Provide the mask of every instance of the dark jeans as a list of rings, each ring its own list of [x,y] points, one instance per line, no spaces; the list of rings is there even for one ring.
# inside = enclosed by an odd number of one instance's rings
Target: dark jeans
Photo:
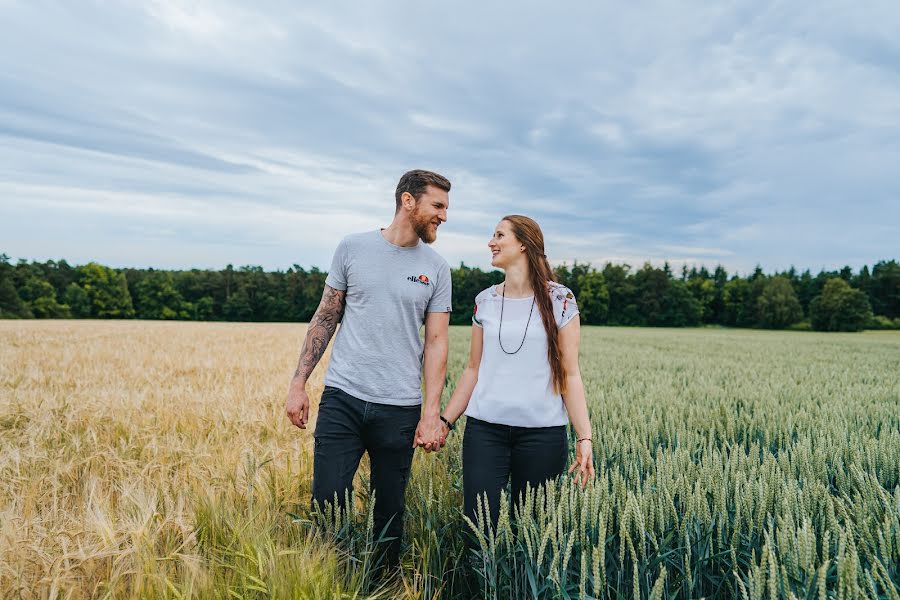
[[[374,524],[376,538],[382,533],[395,539],[387,543],[384,552],[385,566],[399,565],[400,541],[403,530],[403,515],[405,508],[405,492],[408,481],[413,453],[413,439],[421,412],[421,406],[396,406],[367,402],[352,396],[337,388],[326,387],[320,401],[315,431],[314,464],[312,499],[321,505],[325,502],[333,502],[337,493],[339,506],[343,507],[346,490],[352,489],[352,482],[364,451],[369,453],[371,472],[370,487],[375,493]]]
[[[477,514],[477,497],[485,493],[489,503],[491,522],[495,527],[499,514],[501,490],[505,489],[511,477],[512,483],[511,501],[517,501],[529,484],[533,488],[561,474],[565,468],[567,457],[567,435],[565,426],[558,426],[534,428],[494,424],[467,416],[463,445],[464,512],[475,523]]]

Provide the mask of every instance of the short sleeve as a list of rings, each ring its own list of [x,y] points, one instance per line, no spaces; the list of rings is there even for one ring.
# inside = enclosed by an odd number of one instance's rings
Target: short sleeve
[[[439,269],[439,274],[434,283],[434,291],[431,299],[427,307],[426,312],[452,312],[452,285],[450,268],[448,263],[444,262]]]
[[[575,316],[579,314],[579,310],[575,296],[569,288],[561,286],[552,286],[550,293],[557,325],[560,329],[570,322]]]
[[[348,253],[348,240],[343,238],[334,253],[332,263],[325,282],[329,286],[334,289],[343,291],[347,289]]]
[[[479,312],[480,308],[484,305],[484,300],[486,297],[486,293],[483,291],[477,295],[474,302],[472,321],[473,325],[483,328],[483,311],[481,316],[479,316]]]

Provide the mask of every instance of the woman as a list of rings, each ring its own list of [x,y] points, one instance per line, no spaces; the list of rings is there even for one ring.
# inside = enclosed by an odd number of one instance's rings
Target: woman
[[[583,487],[594,474],[591,429],[578,362],[580,321],[574,296],[569,289],[553,281],[553,275],[545,255],[543,235],[537,223],[528,217],[513,214],[502,219],[488,245],[493,255],[492,265],[505,271],[505,281],[476,295],[469,360],[441,417],[447,435],[463,411],[467,416],[463,450],[464,513],[475,522],[478,496],[486,493],[493,524],[498,521],[500,492],[512,478],[512,498],[518,500],[528,484],[533,488],[563,473],[567,456],[566,424],[570,419],[577,435],[575,463],[568,470]]]

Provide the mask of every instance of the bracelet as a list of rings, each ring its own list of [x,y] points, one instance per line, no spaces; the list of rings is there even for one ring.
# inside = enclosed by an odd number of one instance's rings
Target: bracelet
[[[447,426],[450,431],[454,430],[455,425],[449,421],[442,415],[439,416],[440,420]]]
[[[592,441],[592,438],[590,437],[587,437],[578,439],[576,443],[579,443],[583,441]]]

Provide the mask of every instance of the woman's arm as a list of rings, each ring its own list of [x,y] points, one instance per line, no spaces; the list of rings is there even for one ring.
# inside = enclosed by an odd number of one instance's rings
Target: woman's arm
[[[594,477],[592,442],[592,431],[579,364],[580,328],[580,317],[576,316],[559,330],[559,342],[562,364],[566,373],[567,392],[563,397],[566,409],[579,441],[576,444],[576,458],[569,470],[569,474],[578,469],[574,479],[583,486]]]
[[[467,365],[460,376],[451,398],[441,415],[451,423],[455,423],[466,409],[478,379],[478,374],[483,348],[483,328],[473,324],[470,344],[469,359]],[[444,423],[444,441],[449,430]]]

